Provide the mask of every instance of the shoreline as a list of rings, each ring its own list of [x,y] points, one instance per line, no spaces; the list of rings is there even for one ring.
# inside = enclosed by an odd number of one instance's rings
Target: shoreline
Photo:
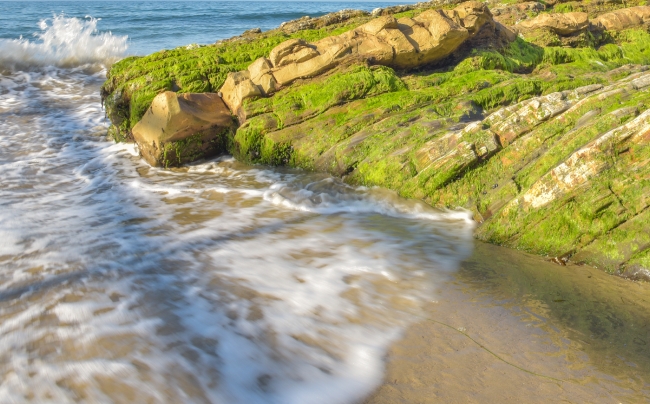
[[[142,156],[153,166],[178,166],[212,154],[228,153],[244,163],[291,167],[326,172],[350,184],[389,188],[406,198],[420,199],[434,207],[469,209],[478,225],[476,239],[551,258],[556,264],[582,263],[634,280],[650,280],[650,240],[645,235],[650,212],[640,180],[646,181],[647,128],[650,120],[648,95],[650,55],[638,47],[650,34],[643,30],[643,19],[650,18],[650,7],[587,6],[579,13],[558,5],[556,13],[540,3],[505,5],[499,2],[479,3],[452,0],[377,9],[372,13],[344,10],[315,18],[305,17],[283,23],[280,28],[264,32],[254,29],[207,47],[184,47],[139,58],[128,58],[113,66],[101,91],[112,124],[108,134],[117,141],[137,141]],[[204,98],[223,117],[183,132],[192,136],[178,140],[152,123],[166,104],[194,102]],[[139,65],[168,64],[167,57],[201,65],[201,74],[211,79],[186,84],[187,78],[170,79],[147,76],[145,85],[137,75],[144,74]],[[388,40],[384,32],[421,38],[429,19],[444,21],[450,30],[439,38],[461,37],[430,53],[410,47],[409,42]],[[219,60],[213,73],[207,73],[205,65],[213,56]],[[638,18],[638,23],[615,24],[623,16]],[[345,49],[367,49],[347,58]],[[242,51],[253,63],[240,61]]]
[[[628,281],[619,278],[609,279],[610,275],[591,267],[570,265],[561,267],[524,253],[477,242],[475,253],[461,265],[461,270],[439,289],[434,302],[429,304],[421,321],[409,327],[400,340],[394,343],[387,354],[385,378],[381,385],[362,402],[369,404],[408,402],[452,402],[475,403],[508,402],[546,403],[559,401],[605,403],[617,402],[642,403],[650,394],[650,382],[642,376],[650,371],[650,359],[642,343],[649,343],[650,302],[645,298],[650,290],[648,284],[635,282],[631,289]],[[531,288],[531,282],[543,283],[547,284],[542,288]],[[571,317],[582,317],[587,319],[582,323]],[[562,307],[572,307],[573,316]]]

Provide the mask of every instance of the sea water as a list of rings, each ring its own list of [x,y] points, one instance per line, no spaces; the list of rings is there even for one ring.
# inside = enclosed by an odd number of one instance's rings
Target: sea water
[[[337,403],[356,402],[372,391],[382,380],[386,350],[418,316],[424,304],[436,298],[436,288],[472,250],[473,222],[465,211],[438,211],[420,202],[404,200],[388,190],[348,186],[326,175],[240,164],[228,155],[173,170],[151,168],[140,159],[134,146],[106,140],[107,122],[98,94],[108,66],[128,54],[142,54],[191,43],[207,44],[257,26],[266,30],[290,19],[348,8],[370,9],[387,3],[217,2],[0,2],[0,395],[2,402]]]

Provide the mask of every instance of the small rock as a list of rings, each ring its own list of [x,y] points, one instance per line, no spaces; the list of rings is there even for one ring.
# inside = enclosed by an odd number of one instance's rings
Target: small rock
[[[244,31],[242,35],[249,35],[258,34],[262,33],[262,32],[261,28],[254,28],[252,29],[251,29]]]

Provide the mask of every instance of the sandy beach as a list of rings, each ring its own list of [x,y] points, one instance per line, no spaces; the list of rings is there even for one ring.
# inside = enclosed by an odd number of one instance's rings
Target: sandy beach
[[[409,328],[400,342],[391,348],[387,356],[387,370],[384,383],[367,399],[366,403],[618,403],[643,403],[650,394],[650,384],[646,375],[649,363],[646,345],[649,327],[642,316],[648,312],[648,285],[624,280],[587,266],[561,266],[519,252],[479,243],[472,257],[465,262],[458,274],[439,291],[437,297],[426,309],[426,318]],[[624,325],[618,321],[624,312],[636,319]],[[576,312],[573,316],[556,306],[571,305]],[[582,290],[569,296],[580,280]],[[579,320],[580,312],[585,312],[586,323]]]

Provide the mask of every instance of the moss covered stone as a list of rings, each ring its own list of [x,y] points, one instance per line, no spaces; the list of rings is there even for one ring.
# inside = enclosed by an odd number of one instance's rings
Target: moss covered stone
[[[113,125],[111,132],[114,139],[118,141],[130,140],[130,131],[144,114],[155,96],[164,91],[175,91],[181,93],[216,92],[223,84],[228,73],[246,69],[248,65],[260,57],[268,55],[271,49],[288,39],[299,38],[309,41],[314,41],[352,29],[368,21],[369,17],[356,17],[344,22],[317,29],[302,30],[292,34],[287,34],[281,30],[275,30],[260,34],[238,37],[212,45],[195,47],[181,47],[170,50],[163,50],[144,57],[128,57],[114,64],[109,71],[101,92],[106,111]]]

